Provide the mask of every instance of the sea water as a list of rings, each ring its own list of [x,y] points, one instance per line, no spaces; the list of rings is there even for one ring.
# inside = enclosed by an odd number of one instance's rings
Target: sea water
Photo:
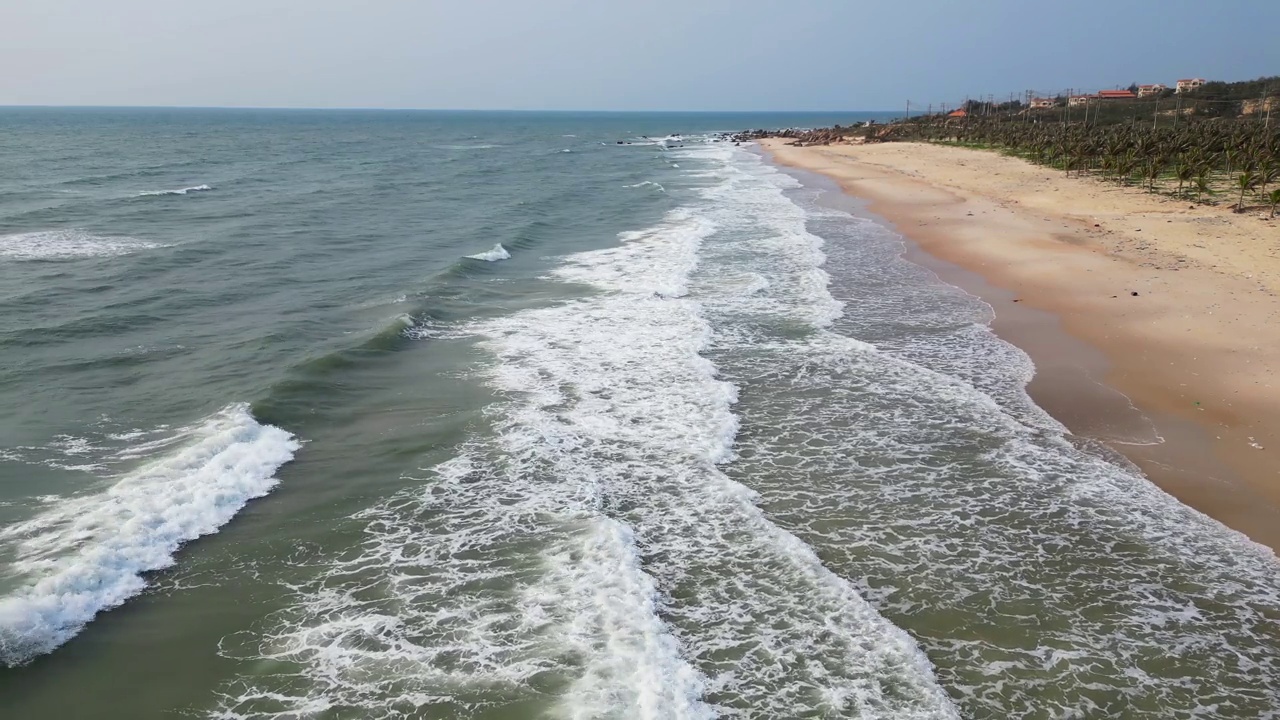
[[[902,239],[872,219],[849,214],[719,130],[842,123],[868,117],[16,109],[0,111],[0,390],[0,698],[9,717],[408,718],[1260,718],[1280,716],[1280,565],[1271,553],[1167,496],[1129,467],[1088,451],[1025,396],[1029,359],[989,332],[990,308],[902,259]]]

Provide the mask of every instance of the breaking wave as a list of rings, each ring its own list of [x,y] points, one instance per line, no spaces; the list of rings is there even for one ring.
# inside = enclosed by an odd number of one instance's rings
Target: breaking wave
[[[755,495],[717,468],[734,457],[736,391],[702,355],[713,333],[688,285],[703,243],[719,226],[696,208],[685,207],[650,229],[627,234],[618,247],[572,255],[553,277],[596,289],[590,297],[474,323],[467,330],[492,357],[483,378],[506,399],[493,409],[495,437],[467,442],[454,458],[424,470],[418,486],[353,517],[365,537],[282,612],[260,646],[224,648],[224,653],[250,662],[265,657],[298,673],[243,678],[224,690],[216,718],[289,717],[320,712],[389,718],[527,703],[553,717],[626,717],[704,719],[720,716],[824,714],[885,718],[951,719],[957,715],[910,637],[878,615],[849,582],[828,571],[809,547],[770,521],[755,504]],[[800,655],[821,655],[822,663],[796,662]]]
[[[512,255],[499,243],[489,250],[484,252],[465,256],[470,259],[493,262],[509,259]]]
[[[206,184],[201,185],[171,190],[149,191],[138,192],[138,196],[157,196],[180,195],[186,195],[190,193],[197,192],[211,191],[215,189],[211,186]]]
[[[245,405],[232,405],[196,426],[182,430],[181,446],[127,474],[101,493],[60,499],[35,517],[0,529],[0,551],[15,558],[8,568],[19,589],[0,598],[0,663],[18,666],[69,641],[101,612],[118,606],[147,586],[142,574],[173,565],[175,553],[183,543],[219,530],[250,500],[267,494],[276,485],[275,470],[291,459],[300,444],[287,431],[257,423]]]

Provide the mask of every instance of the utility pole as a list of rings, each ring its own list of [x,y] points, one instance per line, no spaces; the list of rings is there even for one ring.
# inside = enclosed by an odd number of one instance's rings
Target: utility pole
[[[911,101],[907,100],[906,105],[906,119],[909,120],[910,118],[910,102]]]
[[[1175,111],[1173,126],[1176,130],[1181,112],[1181,102],[1182,98],[1180,94],[1176,94]]]
[[[1159,108],[1159,97],[1157,94],[1155,101],[1153,116],[1153,131],[1157,128]]]
[[[1264,86],[1261,109],[1264,115],[1264,130],[1269,129],[1270,114],[1271,106],[1268,95],[1269,86]]]

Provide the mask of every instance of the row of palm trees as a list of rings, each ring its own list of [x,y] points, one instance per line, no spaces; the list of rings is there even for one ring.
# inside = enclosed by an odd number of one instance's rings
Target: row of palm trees
[[[1199,202],[1213,202],[1214,197],[1227,192],[1235,201],[1236,212],[1244,212],[1250,199],[1269,206],[1273,217],[1280,205],[1280,126],[1273,128],[1259,121],[1209,121],[1185,123],[1178,127],[1158,127],[1130,123],[1102,126],[1079,123],[1031,123],[1007,119],[957,121],[934,117],[889,126],[875,135],[875,140],[921,140],[998,148],[1031,160],[1063,169],[1067,174],[1088,175],[1125,185],[1139,183],[1151,192],[1159,192]]]

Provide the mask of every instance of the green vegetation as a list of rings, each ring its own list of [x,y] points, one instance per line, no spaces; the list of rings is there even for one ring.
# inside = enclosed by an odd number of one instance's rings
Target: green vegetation
[[[1211,83],[1175,98],[1164,96],[1130,100],[1095,100],[1070,108],[1063,97],[1060,106],[1042,110],[969,103],[964,118],[933,114],[865,130],[867,141],[917,140],[989,148],[1061,169],[1068,174],[1097,177],[1123,185],[1139,184],[1149,191],[1201,202],[1212,202],[1215,196],[1226,194],[1239,212],[1258,205],[1275,211],[1280,180],[1280,77],[1240,83]],[[1273,119],[1262,96],[1271,87],[1276,94],[1269,97]]]

